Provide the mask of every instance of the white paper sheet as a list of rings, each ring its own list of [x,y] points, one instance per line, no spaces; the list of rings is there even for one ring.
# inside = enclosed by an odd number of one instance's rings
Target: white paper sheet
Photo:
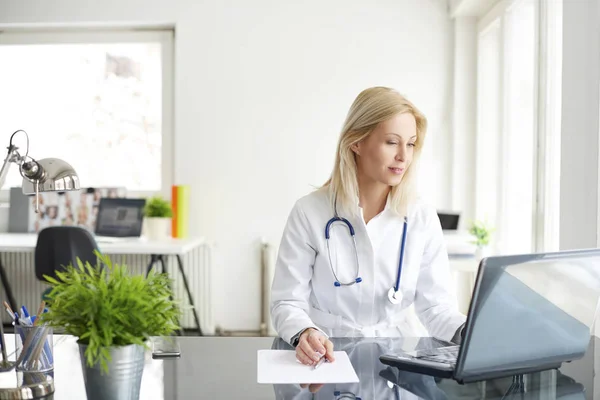
[[[299,363],[296,359],[295,351],[291,350],[258,350],[257,355],[257,382],[261,384],[291,384],[298,383],[303,384],[336,383],[342,383],[359,382],[358,377],[352,365],[346,352],[342,351],[334,351],[335,362],[331,363],[325,362],[318,368],[315,371],[312,366],[307,366]]]

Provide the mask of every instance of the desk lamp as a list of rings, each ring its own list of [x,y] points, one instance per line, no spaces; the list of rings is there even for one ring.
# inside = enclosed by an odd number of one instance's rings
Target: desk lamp
[[[22,178],[22,192],[27,195],[36,195],[35,212],[39,214],[39,193],[44,192],[50,192],[55,191],[60,192],[76,190],[80,189],[79,177],[71,166],[63,160],[55,158],[48,158],[36,160],[28,156],[29,148],[29,139],[27,133],[22,130],[18,130],[11,135],[6,157],[0,171],[0,189],[4,185],[11,163],[17,164]],[[49,376],[34,383],[21,385],[13,388],[0,388],[0,398],[9,398],[13,399],[30,398],[37,396],[44,396],[54,392],[53,378]],[[9,372],[15,368],[15,363],[7,361],[6,346],[2,322],[0,322],[0,338],[2,349],[2,362],[0,366],[0,372]],[[27,147],[23,156],[18,152],[18,148],[13,143],[14,136],[20,132],[25,133],[27,140]],[[38,374],[43,377],[43,374]]]
[[[0,189],[3,186],[10,167],[10,163],[16,163],[19,167],[19,172],[23,178],[22,187],[23,194],[29,195],[34,194],[36,197],[35,208],[35,212],[39,213],[39,193],[56,191],[61,192],[66,191],[79,190],[80,186],[79,177],[73,168],[66,162],[60,159],[54,158],[48,158],[36,160],[28,156],[29,146],[29,139],[27,133],[22,130],[18,130],[11,135],[7,154],[3,164],[0,170]],[[27,141],[27,147],[24,157],[18,152],[18,148],[13,143],[14,135],[22,131],[26,135]]]

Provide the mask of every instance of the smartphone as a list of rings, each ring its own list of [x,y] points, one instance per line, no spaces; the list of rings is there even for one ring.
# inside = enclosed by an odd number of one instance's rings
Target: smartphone
[[[176,337],[170,336],[164,337],[154,337],[151,339],[152,343],[152,359],[166,359],[179,358],[181,354],[180,351],[180,347]]]

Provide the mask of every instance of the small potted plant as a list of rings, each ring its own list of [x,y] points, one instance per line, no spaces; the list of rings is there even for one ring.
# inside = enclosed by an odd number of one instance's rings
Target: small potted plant
[[[146,203],[144,209],[144,214],[146,226],[146,236],[150,239],[157,240],[161,240],[169,237],[169,228],[171,227],[172,209],[171,204],[160,196],[155,196],[146,200]]]
[[[486,257],[488,254],[488,247],[491,237],[492,228],[488,226],[486,222],[480,221],[473,221],[469,229],[469,233],[476,238],[471,242],[477,246],[476,253],[476,258],[480,259]]]
[[[167,336],[179,329],[180,310],[178,304],[172,297],[171,281],[166,274],[156,273],[153,268],[147,276],[130,274],[126,265],[113,265],[109,257],[97,252],[99,263],[93,267],[89,262],[84,265],[78,259],[78,266],[68,265],[64,271],[56,271],[57,279],[46,277],[52,288],[47,297],[48,312],[41,315],[41,321],[77,338],[88,400],[100,400],[117,399],[138,400],[144,364],[144,353],[149,347],[148,340],[153,336]]]

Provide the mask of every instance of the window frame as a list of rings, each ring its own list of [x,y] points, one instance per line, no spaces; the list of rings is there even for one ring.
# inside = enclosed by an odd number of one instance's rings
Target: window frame
[[[559,178],[560,166],[560,140],[560,104],[551,99],[560,99],[561,91],[561,83],[554,80],[560,76],[560,67],[555,58],[560,55],[561,50],[551,47],[560,33],[560,14],[556,4],[551,7],[539,0],[500,0],[484,15],[479,18],[477,24],[477,37],[478,49],[482,35],[495,24],[500,24],[500,72],[498,77],[500,86],[498,112],[500,116],[498,160],[505,166],[504,148],[507,144],[506,119],[507,83],[510,78],[506,65],[507,44],[506,19],[511,10],[523,2],[531,2],[535,8],[534,42],[536,46],[534,64],[534,112],[533,175],[531,251],[536,252],[558,250],[559,226],[559,204],[560,182]],[[506,206],[506,201],[503,188],[508,184],[506,175],[502,172],[498,185],[497,216],[501,216]],[[498,240],[502,239],[502,218],[497,219]],[[477,93],[478,104],[484,101]],[[481,57],[478,51],[477,60]],[[475,136],[479,138],[479,130]]]
[[[174,182],[174,53],[174,29],[170,27],[149,27],[140,28],[70,28],[64,27],[36,29],[15,28],[0,30],[0,46],[15,45],[98,43],[132,43],[157,42],[161,44],[162,83],[161,170],[161,188],[156,191],[131,191],[127,189],[126,196],[130,198],[141,198],[160,194],[164,196],[170,196],[170,189]],[[5,204],[10,201],[10,188],[3,186],[0,190],[0,202]],[[0,132],[0,137],[4,138],[5,142],[0,142],[0,148],[7,146],[11,132]],[[16,166],[11,164],[9,174],[18,174]],[[2,153],[0,158],[3,162],[6,154]],[[82,188],[91,187],[82,182]],[[14,130],[21,129],[16,126]]]
[[[477,33],[477,98],[476,135],[475,133],[476,151],[480,151],[482,139],[480,133],[482,128],[482,122],[480,118],[480,112],[485,108],[482,103],[485,99],[478,95],[483,91],[481,63],[479,61],[480,51],[483,47],[482,41],[486,40],[486,36],[496,28],[500,37],[503,37],[503,22],[500,16],[491,15],[485,26],[478,26]],[[495,141],[498,145],[498,150],[495,159],[499,162],[503,162],[502,155],[502,149],[504,145],[502,132],[504,125],[503,114],[504,104],[503,100],[504,96],[504,79],[502,66],[504,62],[504,46],[499,42],[498,51],[499,69],[497,78],[498,80],[498,94],[500,97],[497,102],[498,124],[498,130],[500,137]],[[480,169],[476,168],[475,184],[476,188],[474,202],[476,214],[476,218],[481,218],[480,212],[481,208],[478,201],[477,187],[479,183],[479,177],[478,172]],[[503,182],[501,179],[496,195],[496,209],[494,213],[497,218],[500,210],[500,206],[503,200],[501,195]],[[477,154],[475,160],[476,166],[478,159]]]
[[[538,235],[534,237],[535,251],[559,251],[560,195],[561,140],[562,82],[562,2],[552,2],[538,1],[537,24],[536,28],[538,48],[537,67],[536,71],[538,75],[537,83],[537,170],[535,175],[537,187],[536,221],[534,221]]]

